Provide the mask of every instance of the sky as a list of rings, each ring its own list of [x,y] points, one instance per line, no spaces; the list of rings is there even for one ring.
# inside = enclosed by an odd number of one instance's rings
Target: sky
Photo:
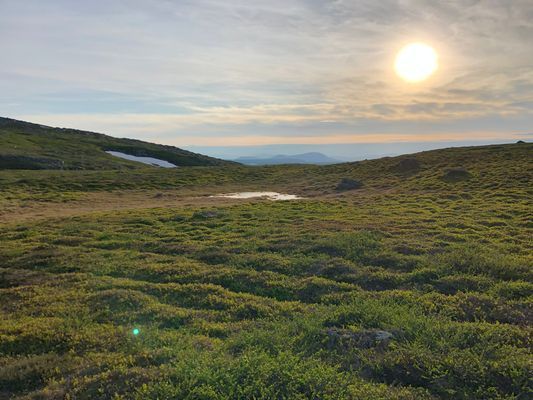
[[[255,0],[100,0],[82,1],[60,0],[0,0],[0,115],[49,125],[75,128],[191,148],[286,145],[322,146],[341,143],[400,143],[481,141],[486,143],[533,138],[533,0],[458,0],[436,1],[408,0]],[[413,42],[423,42],[433,47],[439,56],[439,69],[428,80],[415,84],[405,82],[394,73],[394,59],[401,47]]]

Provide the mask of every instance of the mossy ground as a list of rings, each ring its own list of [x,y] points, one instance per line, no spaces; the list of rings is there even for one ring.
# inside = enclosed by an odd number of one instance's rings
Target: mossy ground
[[[96,171],[1,171],[0,290],[0,398],[79,399],[527,399],[531,394],[531,333],[532,289],[531,220],[532,146],[526,144],[445,150],[416,154],[421,169],[407,173],[396,170],[400,157],[323,167],[306,166],[195,168],[174,170]],[[206,199],[209,194],[238,190],[276,190],[305,195],[305,200],[283,202]],[[356,333],[384,330],[394,334],[389,343],[361,347],[349,340],[332,343],[326,332],[333,329]],[[123,206],[110,210],[103,207],[72,214],[68,209],[120,191],[124,195]],[[344,193],[334,192],[341,177],[361,180],[364,188]],[[465,168],[471,177],[453,182],[443,178],[450,168]],[[56,209],[55,214],[35,214],[35,220],[8,218],[45,207]],[[145,194],[145,203],[132,208],[127,193]]]

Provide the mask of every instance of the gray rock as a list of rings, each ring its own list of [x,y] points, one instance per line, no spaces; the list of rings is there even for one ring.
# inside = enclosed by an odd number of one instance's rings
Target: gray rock
[[[355,347],[364,349],[374,347],[385,348],[395,336],[392,332],[381,330],[369,330],[353,331],[337,328],[329,328],[326,332],[328,339],[328,347],[329,349],[341,347],[342,348],[350,348]]]
[[[336,188],[337,191],[347,191],[352,190],[359,189],[363,186],[362,182],[353,179],[347,178],[342,178],[342,179],[338,184]]]
[[[394,336],[391,332],[385,331],[376,331],[375,334],[375,339],[378,341],[389,340],[393,338]]]

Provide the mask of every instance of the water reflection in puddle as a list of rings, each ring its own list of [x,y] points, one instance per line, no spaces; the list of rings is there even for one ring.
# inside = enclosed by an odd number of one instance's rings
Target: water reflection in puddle
[[[236,193],[220,194],[209,197],[219,197],[237,199],[263,198],[267,198],[267,199],[275,201],[280,200],[295,200],[303,198],[296,195],[277,193],[279,192],[238,192]]]

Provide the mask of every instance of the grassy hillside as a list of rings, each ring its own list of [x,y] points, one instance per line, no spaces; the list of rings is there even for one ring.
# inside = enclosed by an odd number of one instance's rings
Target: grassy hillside
[[[120,139],[101,134],[70,129],[54,128],[6,118],[0,118],[0,169],[23,169],[38,170],[43,169],[90,170],[147,168],[145,164],[121,159],[105,153],[105,151],[117,151],[131,155],[155,158],[165,160],[178,166],[201,166],[226,165],[231,163],[225,161],[190,152],[171,146],[160,145],[131,139]]]
[[[329,166],[295,166],[156,169],[109,171],[0,171],[0,398],[38,399],[527,399],[532,391],[531,341],[533,308],[532,204],[533,144],[514,144],[429,151],[413,155]],[[238,190],[275,190],[304,195],[304,200],[281,202],[216,199],[209,195]],[[361,182],[361,189],[340,192],[336,187],[343,177]]]

